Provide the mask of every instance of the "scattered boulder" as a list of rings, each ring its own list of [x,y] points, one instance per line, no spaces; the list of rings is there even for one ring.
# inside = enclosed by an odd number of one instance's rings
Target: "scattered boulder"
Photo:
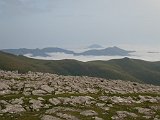
[[[95,120],[103,120],[103,119],[96,116],[95,118],[94,116]]]
[[[10,105],[6,105],[6,108],[1,110],[3,114],[4,113],[18,113],[26,111],[22,106],[17,104],[15,105],[14,105],[8,104]]]
[[[31,103],[30,108],[36,111],[40,111],[38,110],[44,106],[44,104],[43,106],[42,101],[33,99],[32,99],[29,101],[30,105]]]
[[[54,105],[58,105],[62,103],[61,102],[59,99],[55,98],[51,98],[50,100],[49,98],[49,102]]]
[[[43,120],[63,120],[61,119],[60,118],[49,115],[45,115],[40,119]]]
[[[23,98],[21,97],[22,98],[17,99],[19,98],[13,99],[12,98],[11,104],[16,104],[21,105],[25,102],[23,102]]]
[[[41,88],[43,90],[49,93],[55,92],[54,91],[54,89],[53,88],[48,86],[49,85],[42,85]]]
[[[87,110],[82,112],[79,114],[86,116],[97,116],[99,114],[92,110]]]
[[[42,96],[45,94],[46,94],[46,92],[42,90],[33,90],[32,93],[33,95]]]
[[[139,117],[134,113],[133,113],[125,111],[117,111],[116,113],[117,115],[112,116],[112,120],[121,120],[127,117],[128,116],[132,117],[133,118]]]
[[[56,115],[60,117],[61,118],[68,120],[79,120],[77,117],[63,113],[57,113]]]
[[[137,109],[139,113],[147,115],[152,115],[156,113],[151,110],[152,109],[147,108],[138,107],[134,108]]]
[[[9,85],[5,84],[6,83],[1,82],[0,87],[0,91],[5,90],[6,90],[10,89]]]

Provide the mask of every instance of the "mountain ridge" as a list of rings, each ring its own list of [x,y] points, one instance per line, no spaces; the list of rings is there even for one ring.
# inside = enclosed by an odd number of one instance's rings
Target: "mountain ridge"
[[[47,53],[59,53],[72,54],[77,56],[82,55],[87,56],[85,55],[100,56],[116,56],[114,55],[123,56],[130,56],[129,52],[130,53],[135,51],[129,51],[113,46],[115,47],[110,47],[103,49],[93,49],[89,50],[79,53],[77,53],[73,51],[69,50],[56,47],[49,47],[41,49],[37,48],[38,49],[28,49],[24,48],[16,49],[2,49],[1,51],[9,53],[16,55],[22,55],[31,54],[32,57],[40,56],[43,57],[47,57],[50,55]]]
[[[130,54],[128,54],[136,51],[129,51],[119,48],[115,46],[114,47],[110,47],[103,49],[98,49],[100,50],[94,49],[90,50],[80,53],[76,54],[79,55],[85,55],[86,57],[86,55],[101,56],[117,56],[115,55],[124,56],[130,56]]]

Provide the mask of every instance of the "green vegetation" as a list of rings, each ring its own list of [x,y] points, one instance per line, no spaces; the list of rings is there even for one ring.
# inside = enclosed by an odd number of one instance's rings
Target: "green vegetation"
[[[160,85],[160,62],[150,62],[141,60],[131,59],[127,58],[114,60],[104,61],[100,61],[82,62],[74,60],[61,60],[57,61],[47,60],[38,60],[29,58],[22,56],[17,56],[2,52],[0,52],[0,69],[5,70],[10,70],[12,71],[17,70],[22,73],[29,72],[27,71],[40,72],[46,72],[59,74],[64,75],[85,76],[100,77],[108,79],[115,79],[128,80],[145,83]]]
[[[105,120],[111,120],[111,117],[115,115],[117,111],[127,111],[131,113],[137,113],[135,114],[139,116],[135,118],[130,116],[128,116],[123,120],[145,120],[145,118],[143,118],[144,114],[138,113],[138,111],[134,108],[136,107],[149,108],[152,106],[159,106],[159,103],[144,102],[140,103],[124,104],[120,103],[122,104],[117,103],[113,104],[112,102],[105,102],[98,99],[98,97],[102,96],[105,94],[100,92],[98,95],[90,94],[67,94],[55,95],[45,96],[41,96],[46,101],[48,101],[49,98],[65,97],[78,96],[89,96],[94,97],[94,98],[96,101],[96,103],[105,103],[105,106],[103,107],[107,107],[112,104],[113,106],[107,111],[101,108],[96,106],[95,104],[91,104],[90,106],[82,105],[77,104],[76,106],[70,105],[60,104],[62,105],[56,105],[49,108],[50,109],[57,107],[69,108],[83,111],[84,110],[92,110],[98,113],[98,117],[102,118]],[[16,120],[14,119],[21,120],[39,120],[45,112],[48,109],[40,109],[40,111],[31,111],[23,112],[20,114],[9,114],[7,113],[0,117],[1,120]],[[35,96],[33,95],[27,97],[22,95],[9,95],[5,96],[0,96],[0,99],[2,99],[6,101],[11,100],[16,98],[25,97],[26,101],[25,100],[25,105],[27,105],[30,103],[28,102],[32,97],[32,99],[36,99],[40,96]],[[59,111],[60,113],[64,113],[70,115],[76,116],[78,118],[82,120],[93,120],[95,119],[91,116],[85,116],[81,115],[78,111],[73,111],[67,110],[69,111]],[[132,93],[130,94],[106,94],[104,95],[109,97],[116,96],[120,96],[123,98],[128,97],[135,98],[139,97],[136,95],[142,95],[147,96],[149,95],[153,97],[157,94],[153,95],[149,93],[147,94],[140,93],[138,94]],[[159,116],[159,110],[155,111],[153,112],[156,112]],[[54,114],[49,114],[58,117],[55,112]],[[154,115],[152,115],[151,119],[148,120],[151,120],[154,118]],[[157,96],[159,96],[158,94]]]

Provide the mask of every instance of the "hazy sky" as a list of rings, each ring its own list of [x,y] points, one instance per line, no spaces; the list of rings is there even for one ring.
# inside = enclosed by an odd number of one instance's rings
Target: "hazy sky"
[[[100,44],[106,46],[111,46],[116,45],[118,46],[123,45],[135,47],[140,46],[146,47],[151,46],[151,48],[160,48],[160,0],[0,0],[0,49],[5,48],[19,48],[26,47],[30,48],[54,46],[65,47],[75,47],[86,46],[95,43]]]

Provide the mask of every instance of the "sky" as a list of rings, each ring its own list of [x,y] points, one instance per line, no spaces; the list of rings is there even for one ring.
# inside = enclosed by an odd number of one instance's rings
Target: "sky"
[[[153,49],[160,50],[160,0],[0,0],[0,49],[9,48],[34,48],[53,47],[57,46],[59,47],[70,48],[87,46],[93,44],[99,44],[105,46],[119,46],[124,47],[130,49],[139,49],[143,48],[148,49]]]

